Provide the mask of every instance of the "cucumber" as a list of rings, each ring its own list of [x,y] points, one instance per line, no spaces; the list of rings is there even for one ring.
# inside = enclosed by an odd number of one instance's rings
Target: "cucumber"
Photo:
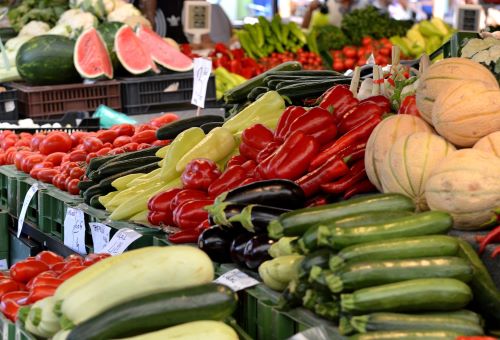
[[[445,256],[452,256],[457,255],[459,247],[457,239],[451,236],[441,235],[433,235],[431,236],[422,236],[402,238],[363,243],[350,246],[343,249],[330,259],[329,266],[332,271],[338,271],[345,263],[349,264],[362,261],[377,260],[403,259],[424,257]]]
[[[85,203],[90,205],[90,202],[93,196],[97,195],[101,195],[106,194],[106,193],[100,185],[101,184],[97,184],[93,186],[92,186],[83,192],[82,196],[84,200]]]
[[[289,61],[291,62],[286,62],[279,65],[257,76],[252,78],[241,84],[229,90],[224,93],[224,99],[226,103],[237,103],[245,100],[252,89],[256,87],[263,86],[264,82],[264,78],[268,75],[276,72],[287,71],[300,70],[302,67],[300,63],[295,61]]]
[[[305,85],[309,84],[313,86],[317,85],[318,84],[323,84],[327,82],[342,82],[342,83],[347,82],[347,80],[351,81],[351,78],[343,77],[331,78],[325,79],[325,77],[321,77],[323,78],[303,79],[288,79],[272,80],[274,81],[278,81],[278,85],[275,85],[276,90],[279,90],[290,86],[301,85]],[[336,84],[334,83],[333,84],[332,86]]]
[[[275,72],[269,69],[268,76],[318,76],[322,77],[327,76],[344,76],[344,74],[335,71],[325,70],[305,70],[287,71],[283,71]]]
[[[78,184],[78,188],[79,188],[81,192],[85,191],[92,186],[99,184],[93,181],[89,180],[85,181],[80,181]]]
[[[271,222],[268,228],[269,237],[277,239],[286,236],[301,236],[312,226],[328,222],[331,223],[334,219],[338,219],[349,216],[365,213],[381,211],[415,211],[415,205],[411,199],[401,194],[376,194],[352,199],[338,203],[329,204],[313,208],[306,208],[297,210],[283,214],[276,220]]]
[[[159,168],[158,162],[154,162],[152,163],[137,167],[136,168],[121,172],[105,178],[100,181],[98,185],[102,187],[103,188],[113,188],[113,189],[110,190],[114,190],[114,188],[112,187],[111,183],[117,179],[124,176],[131,174],[140,173],[146,174]]]
[[[278,302],[277,307],[280,310],[288,310],[295,307],[301,306],[302,302],[302,298],[303,298],[307,290],[310,286],[306,278],[302,278],[300,279],[296,279],[291,281],[283,292]]]
[[[359,334],[349,337],[349,339],[354,340],[388,340],[399,339],[426,340],[454,340],[462,334],[446,331],[435,330],[437,331],[390,331],[372,332],[361,334]]]
[[[250,92],[247,96],[247,99],[250,101],[255,101],[259,95],[265,93],[269,91],[269,89],[268,87],[260,86],[253,89]]]
[[[130,170],[135,169],[141,166],[160,162],[161,158],[154,156],[146,156],[146,157],[117,161],[112,161],[107,163],[102,166],[97,170],[89,175],[91,180],[98,181],[115,174]]]
[[[102,195],[100,194],[99,194],[92,196],[92,198],[90,200],[89,205],[94,208],[99,209],[105,210],[104,209],[106,208],[100,203],[99,199]]]
[[[115,162],[127,160],[132,160],[138,158],[150,156],[155,156],[156,152],[162,148],[162,146],[155,146],[140,150],[129,152],[117,155],[116,157],[111,160],[110,160],[102,165],[107,164],[112,161]]]
[[[162,140],[168,140],[175,139],[177,135],[186,130],[193,127],[199,127],[207,123],[224,122],[224,117],[217,115],[201,115],[178,120],[163,126],[156,131],[156,135],[157,139]]]
[[[209,122],[211,123],[206,123],[200,126],[200,127],[206,135],[207,134],[212,130],[217,127],[221,127],[223,124],[223,122]]]
[[[276,90],[277,86],[284,80],[278,79],[274,79],[267,82],[267,87],[271,90]]]
[[[445,234],[452,226],[453,222],[451,217],[448,213],[437,211],[431,211],[411,216],[403,217],[391,222],[348,228],[320,226],[318,231],[323,237],[319,237],[318,244],[330,247],[334,249],[341,249],[351,245],[375,241],[380,241],[397,238],[438,234]]]
[[[96,170],[101,166],[107,162],[113,159],[118,157],[120,155],[110,155],[108,156],[104,156],[92,158],[89,163],[87,167],[87,175],[91,172]]]
[[[323,224],[341,227],[345,228],[356,227],[361,225],[377,223],[386,223],[400,217],[409,216],[413,213],[409,211],[381,211],[379,212],[373,212],[360,214],[339,219],[333,219],[331,223],[327,221],[323,222]],[[300,249],[303,253],[307,253],[319,247],[318,241],[319,233],[318,234],[319,224],[308,229],[301,238],[296,241]]]
[[[297,98],[318,97],[326,91],[333,86],[341,84],[350,84],[352,78],[343,78],[339,79],[335,79],[318,81],[313,83],[308,82],[289,85],[281,88],[277,91],[280,95],[285,96],[291,98]]]
[[[359,262],[346,265],[340,271],[328,276],[327,280],[329,288],[333,293],[337,293],[390,283],[422,278],[451,278],[466,282],[471,280],[473,273],[472,266],[465,260],[458,257],[428,257],[430,258],[374,261]]]
[[[202,285],[166,292],[161,292],[137,298],[111,308],[75,327],[69,335],[67,340],[76,339],[83,339],[94,340],[119,338],[141,334],[188,322],[199,320],[222,320],[231,315],[237,306],[237,295],[230,288],[214,283],[210,283]]]
[[[354,314],[359,314],[375,312],[411,312],[434,311],[450,311],[460,309],[466,306],[472,299],[472,291],[466,284],[456,279],[444,278],[434,278],[430,279],[417,279],[382,285],[374,287],[360,289],[350,294],[341,294],[341,307],[344,312]]]

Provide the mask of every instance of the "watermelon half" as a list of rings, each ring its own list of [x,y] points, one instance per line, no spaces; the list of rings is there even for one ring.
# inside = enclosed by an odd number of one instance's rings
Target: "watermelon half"
[[[142,25],[137,29],[137,35],[142,43],[144,44],[154,61],[160,65],[170,70],[181,72],[188,71],[193,68],[193,60],[182,53],[166,41],[159,35],[150,28]]]
[[[147,49],[143,45],[130,26],[124,25],[117,31],[115,38],[115,51],[120,62],[127,71],[135,75],[143,74],[151,70],[157,73],[160,72]]]
[[[74,64],[76,69],[83,78],[91,79],[100,78],[104,76],[110,79],[113,79],[113,67],[110,56],[109,56],[106,44],[98,31],[94,28],[90,28],[80,35],[76,42],[74,52]]]

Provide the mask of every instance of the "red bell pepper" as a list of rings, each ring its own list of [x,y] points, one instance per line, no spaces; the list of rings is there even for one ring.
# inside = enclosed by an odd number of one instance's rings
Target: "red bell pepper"
[[[353,94],[347,85],[335,85],[324,93],[320,100],[319,106],[329,111],[334,113],[334,115],[337,119],[337,121],[356,106],[357,106],[359,102],[357,98],[354,98]]]
[[[205,199],[206,200],[187,201],[177,207],[173,212],[174,218],[174,222],[176,226],[184,230],[193,229],[200,225],[204,220],[208,219],[208,212],[205,207],[213,204],[213,200]]]
[[[63,280],[53,277],[37,277],[32,280],[31,288],[30,289],[39,285],[52,285],[57,287],[58,286],[63,283]]]
[[[1,300],[0,310],[7,318],[13,322],[17,321],[17,314],[21,306],[20,300],[26,300],[29,295],[29,292],[23,291],[14,291],[4,295]]]
[[[211,184],[208,190],[209,196],[214,198],[222,193],[230,190],[240,185],[240,183],[244,181],[247,176],[248,178],[248,171],[242,166],[237,165],[227,169],[218,179]]]
[[[173,188],[166,191],[160,193],[156,195],[149,199],[148,204],[148,211],[154,211],[162,212],[171,211],[170,206],[171,202],[174,198],[182,189],[177,188]]]
[[[257,160],[258,155],[261,150],[256,149],[250,146],[242,141],[239,146],[239,151],[242,156],[247,159],[252,160]]]
[[[317,154],[319,150],[319,144],[314,137],[307,135],[301,131],[294,131],[289,136],[284,143],[273,155],[266,168],[264,168],[265,175],[267,179],[275,178],[295,180],[301,177],[307,169],[311,161]]]
[[[490,256],[492,259],[496,258],[496,256],[500,254],[500,246],[497,246],[494,250]]]
[[[259,153],[256,160],[257,163],[261,163],[262,162],[277,150],[280,145],[281,144],[275,141],[270,143],[262,150]]]
[[[482,240],[480,244],[479,251],[478,249],[479,254],[482,254],[485,250],[488,244],[500,242],[500,225],[499,225],[496,227],[487,234]]]
[[[49,270],[49,266],[45,263],[41,261],[35,260],[25,260],[16,263],[11,267],[10,272],[12,279],[18,282],[26,283],[39,274],[45,271]]]
[[[254,177],[247,177],[246,179],[242,181],[239,185],[240,187],[245,185],[259,181],[259,179]]]
[[[295,182],[301,187],[304,192],[306,197],[310,197],[317,193],[320,189],[320,185],[328,183],[337,178],[339,178],[349,173],[349,169],[345,163],[342,159],[335,158],[331,158],[325,163],[321,166],[313,171],[305,175]]]
[[[276,140],[283,141],[290,132],[290,126],[294,120],[304,114],[307,110],[303,107],[297,106],[288,106],[285,110],[281,116],[277,126],[274,133]]]
[[[206,229],[210,228],[211,226],[209,219],[206,219],[206,220],[199,224],[196,228],[196,230],[200,233],[204,231]]]
[[[172,211],[167,212],[161,211],[149,211],[147,216],[148,220],[149,223],[154,226],[168,225],[172,225],[173,223],[173,215]]]
[[[317,195],[306,201],[306,207],[313,207],[328,204],[328,197],[323,194],[319,195]]]
[[[338,125],[339,134],[343,135],[350,131],[364,122],[370,118],[371,116],[376,115],[381,117],[386,111],[382,108],[373,103],[369,102],[365,102],[359,104],[356,108],[349,113],[345,115]]]
[[[271,142],[275,139],[272,131],[263,125],[261,124],[256,124],[246,129],[242,132],[241,141],[249,146],[258,150],[262,150],[264,148]]]
[[[241,165],[247,161],[248,159],[241,155],[235,155],[230,158],[227,164],[227,168],[228,168],[235,165]]]
[[[309,168],[310,171],[315,169],[320,166],[324,163],[330,158],[335,156],[342,150],[351,145],[365,141],[367,141],[371,133],[376,126],[381,122],[382,118],[376,115],[374,115],[363,123],[350,131],[337,140],[331,147],[323,151],[313,159]]]
[[[374,104],[378,106],[382,109],[383,109],[384,113],[388,113],[391,112],[391,104],[390,100],[386,97],[382,95],[375,95],[377,96],[372,96],[364,99],[360,101],[360,105],[361,104],[365,102],[369,102]]]
[[[421,115],[418,109],[416,102],[416,95],[411,95],[413,96],[409,96],[405,97],[400,106],[399,111],[398,109],[398,114],[406,114],[421,117]]]
[[[186,167],[181,176],[181,180],[185,189],[192,189],[206,191],[212,182],[216,180],[221,174],[221,173],[216,164],[216,163],[211,160],[207,159],[195,159],[188,163]]]
[[[348,190],[355,184],[359,182],[365,178],[366,174],[364,160],[359,160],[351,166],[349,170],[349,173],[337,181],[330,183],[326,183],[321,185],[321,189],[325,192],[331,194],[337,194],[342,193]]]
[[[286,138],[294,131],[302,131],[306,134],[314,137],[320,145],[324,145],[335,138],[337,131],[334,118],[327,110],[320,107],[314,107],[304,113],[293,121],[288,132],[284,137]]]
[[[377,191],[376,187],[371,183],[369,179],[365,179],[355,184],[343,194],[343,199],[346,200],[356,195],[366,193]]]
[[[34,286],[29,295],[26,301],[30,304],[34,303],[40,300],[50,296],[53,296],[56,290],[57,290],[57,286],[49,285],[37,285],[39,286]]]
[[[192,189],[184,189],[180,191],[179,191],[172,200],[170,204],[170,208],[172,212],[180,205],[185,202],[195,200],[203,200],[208,198],[207,194],[206,192]]]
[[[194,229],[182,230],[168,236],[168,240],[173,243],[177,244],[192,243],[196,243],[198,240],[198,238],[201,233],[196,228],[192,228]]]

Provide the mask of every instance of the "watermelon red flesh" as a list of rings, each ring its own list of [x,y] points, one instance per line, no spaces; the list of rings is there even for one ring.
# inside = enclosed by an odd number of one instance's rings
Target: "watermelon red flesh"
[[[99,33],[95,28],[91,28],[80,35],[75,45],[74,56],[74,61],[75,67],[82,77],[92,79],[104,76],[111,79],[113,78],[113,68],[110,56],[109,56],[106,45]]]
[[[177,50],[150,28],[141,25],[137,32],[138,37],[150,53],[155,62],[168,69],[181,72],[191,70],[193,67],[192,59]]]
[[[125,25],[119,29],[115,37],[115,48],[119,61],[128,72],[136,75],[145,73],[151,70],[155,72],[159,72],[158,68],[151,57],[147,50],[142,46],[141,42],[132,29],[128,26]]]

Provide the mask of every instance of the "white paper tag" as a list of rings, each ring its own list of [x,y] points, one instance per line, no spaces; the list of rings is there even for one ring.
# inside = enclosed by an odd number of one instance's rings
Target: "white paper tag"
[[[91,229],[91,233],[93,242],[94,253],[102,253],[104,248],[106,247],[109,242],[110,238],[110,232],[111,228],[101,223],[93,222],[89,224]]]
[[[366,65],[374,65],[375,63],[375,58],[373,54],[372,52],[366,62]]]
[[[80,254],[86,254],[85,241],[85,225],[84,214],[81,210],[73,208],[68,207],[64,222],[64,243],[67,247]]]
[[[118,231],[111,239],[107,245],[102,251],[103,253],[107,253],[113,256],[121,254],[127,249],[129,245],[142,236],[142,235],[131,229],[127,228],[123,228]]]
[[[19,238],[21,234],[25,219],[27,210],[30,202],[35,194],[38,190],[39,188],[38,183],[34,183],[27,192],[25,197],[23,203],[20,213],[19,212],[18,222],[17,237]]]
[[[7,322],[4,322],[2,329],[2,340],[8,340],[9,338],[8,329],[9,331],[9,326]]]
[[[209,59],[201,58],[194,58],[194,68],[193,73],[194,77],[193,86],[193,91],[191,103],[199,107],[204,108],[205,104],[205,99],[206,95],[207,85],[211,72],[212,68],[212,63]]]
[[[0,259],[0,271],[7,270],[8,270],[8,264],[7,259]]]
[[[234,269],[222,275],[213,282],[218,283],[227,286],[233,290],[236,291],[242,290],[259,284],[259,282],[238,269]]]

